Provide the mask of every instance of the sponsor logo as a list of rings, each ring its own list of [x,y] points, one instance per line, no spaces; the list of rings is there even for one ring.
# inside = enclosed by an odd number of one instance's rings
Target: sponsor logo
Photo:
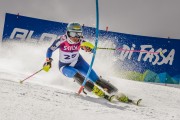
[[[175,49],[171,49],[169,53],[167,49],[164,49],[160,48],[155,51],[155,50],[152,45],[141,45],[140,48],[141,48],[140,52],[137,52],[139,53],[137,61],[147,61],[151,63],[153,64],[151,65],[161,65],[170,63],[169,64],[169,65],[173,65],[174,58],[175,54]],[[126,59],[124,58],[132,59],[133,53],[134,53],[134,49],[136,45],[134,43],[131,48],[129,46],[125,45],[123,45],[123,50],[125,50],[120,53],[119,59],[123,61]],[[148,51],[146,52],[141,52],[142,51]]]
[[[32,38],[34,31],[32,30],[23,29],[19,28],[14,28],[10,36],[10,39],[21,40],[37,40],[41,41],[46,40],[56,40],[57,39],[57,35],[48,33],[42,33],[39,39],[36,39]]]
[[[78,50],[78,46],[64,46],[64,50],[72,51],[73,50]]]

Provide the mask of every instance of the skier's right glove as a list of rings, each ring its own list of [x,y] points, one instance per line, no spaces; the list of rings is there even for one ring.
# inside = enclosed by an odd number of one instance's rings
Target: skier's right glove
[[[51,58],[46,58],[46,61],[43,65],[43,70],[47,72],[48,72],[51,67],[51,62],[54,60]]]

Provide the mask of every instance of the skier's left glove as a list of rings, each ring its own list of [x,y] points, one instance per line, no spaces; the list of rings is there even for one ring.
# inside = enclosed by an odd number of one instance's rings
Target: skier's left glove
[[[89,42],[83,42],[81,45],[81,49],[86,51],[87,52],[92,52],[93,48],[94,50],[94,45]]]
[[[43,65],[43,70],[47,72],[48,72],[51,67],[51,62],[54,60],[51,58],[46,58],[46,61]]]

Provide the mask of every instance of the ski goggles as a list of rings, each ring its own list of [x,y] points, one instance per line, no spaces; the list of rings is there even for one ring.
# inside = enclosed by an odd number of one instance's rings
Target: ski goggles
[[[82,32],[77,32],[69,31],[69,36],[74,37],[82,37],[83,36]]]

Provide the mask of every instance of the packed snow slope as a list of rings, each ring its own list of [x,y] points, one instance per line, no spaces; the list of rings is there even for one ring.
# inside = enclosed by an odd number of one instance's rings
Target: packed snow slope
[[[179,120],[180,116],[180,89],[171,87],[157,85],[127,80],[125,80],[112,76],[113,72],[112,64],[114,59],[110,51],[98,51],[94,66],[94,68],[98,73],[118,87],[120,91],[128,95],[130,98],[135,99],[142,98],[143,100],[141,106],[137,106],[123,103],[110,103],[104,99],[98,98],[89,92],[87,96],[83,94],[79,96],[75,93],[78,91],[79,87],[73,80],[65,77],[58,71],[58,49],[53,56],[54,59],[52,69],[48,72],[43,71],[30,79],[24,82],[24,84],[20,84],[19,81],[25,78],[40,69],[44,63],[47,47],[51,44],[50,42],[44,43],[9,42],[1,44],[0,49],[0,80],[0,120],[74,120],[101,120],[99,119],[108,120],[116,120],[120,119],[125,120]],[[81,54],[88,62],[91,60],[91,54],[82,51]]]

